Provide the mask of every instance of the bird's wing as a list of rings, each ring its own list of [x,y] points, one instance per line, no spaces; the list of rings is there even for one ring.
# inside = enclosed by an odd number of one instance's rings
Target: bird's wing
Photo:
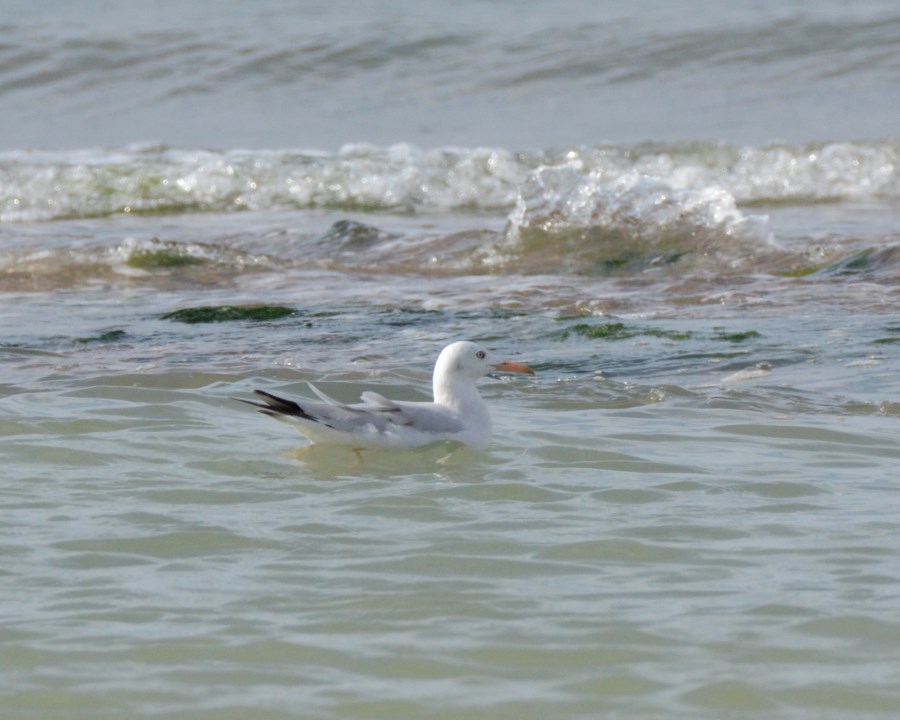
[[[253,391],[263,402],[242,401],[255,406],[263,413],[295,424],[309,437],[334,442],[345,442],[347,437],[356,437],[357,441],[365,442],[367,438],[380,437],[387,438],[410,437],[409,432],[420,441],[432,435],[436,439],[465,430],[465,425],[449,407],[431,402],[406,402],[392,401],[377,393],[367,392],[362,395],[363,403],[351,404],[342,403],[310,385],[312,390],[322,402],[288,400],[260,390]]]
[[[463,431],[464,425],[457,415],[447,407],[433,402],[395,401],[375,392],[368,391],[361,394],[362,403],[348,404],[334,399],[311,384],[309,384],[312,391],[323,401],[330,412],[324,412],[319,404],[312,408],[313,414],[328,415],[323,421],[334,420],[334,427],[341,429],[348,426],[357,426],[361,424],[371,424],[381,431],[385,430],[389,425],[408,426],[425,433],[453,433]]]
[[[349,410],[353,408],[351,405],[343,403],[333,398],[317,388],[316,386],[311,383],[307,383],[312,392],[326,404]]]
[[[413,427],[417,430],[428,433],[453,433],[464,430],[464,425],[458,416],[446,406],[430,402],[393,401],[377,393],[369,391],[361,394],[362,404],[351,406],[364,411],[386,414],[394,424]]]

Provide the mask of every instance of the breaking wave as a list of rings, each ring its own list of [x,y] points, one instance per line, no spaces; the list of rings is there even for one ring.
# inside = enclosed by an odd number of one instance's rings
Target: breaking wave
[[[0,155],[0,222],[28,222],[129,213],[170,214],[292,208],[321,208],[411,213],[520,211],[523,198],[529,198],[535,184],[581,184],[581,192],[595,199],[605,190],[635,198],[643,188],[652,194],[667,193],[692,206],[705,203],[726,212],[727,202],[708,200],[712,194],[730,194],[736,206],[795,203],[800,204],[871,197],[896,198],[900,193],[900,141],[745,147],[709,142],[591,147],[519,153],[500,148],[455,148],[423,149],[405,144],[390,146],[348,145],[333,153],[286,150],[260,151],[219,151],[148,147],[117,151],[91,150],[72,152],[17,151]],[[567,204],[581,224],[587,206],[571,198]]]

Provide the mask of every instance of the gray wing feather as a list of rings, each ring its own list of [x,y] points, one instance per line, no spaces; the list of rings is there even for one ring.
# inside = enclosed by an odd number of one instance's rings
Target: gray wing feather
[[[362,403],[354,404],[343,403],[329,396],[310,383],[309,387],[322,403],[305,402],[300,414],[296,412],[287,413],[280,407],[269,408],[271,414],[288,414],[296,418],[306,419],[323,424],[336,430],[352,431],[356,427],[371,426],[383,432],[389,425],[412,426],[423,432],[444,433],[455,433],[464,430],[463,422],[448,408],[432,402],[413,402],[393,401],[377,393],[368,391],[361,394]],[[293,408],[295,403],[288,401]],[[258,392],[272,398],[276,397]]]
[[[341,402],[324,393],[311,383],[307,383],[312,392],[320,399],[327,404],[344,409],[352,410],[352,406]]]
[[[380,412],[390,414],[392,422],[402,425],[411,425],[422,431],[451,433],[463,431],[464,427],[459,418],[445,406],[430,402],[415,402],[393,401],[375,392],[369,391],[362,393],[361,397],[365,404],[354,406],[373,412]]]
[[[448,407],[429,402],[396,402],[392,404],[398,409],[392,417],[395,422],[411,425],[424,432],[447,433],[455,433],[463,430],[464,426],[460,419]]]
[[[370,391],[361,393],[361,398],[367,406],[372,406],[381,409],[391,411],[396,411],[400,409],[398,404],[377,393]]]
[[[387,415],[392,423],[399,425],[412,426],[424,432],[451,433],[459,432],[464,429],[464,425],[456,415],[445,406],[430,402],[393,401],[376,392],[368,391],[361,394],[362,404],[350,406],[365,412]]]

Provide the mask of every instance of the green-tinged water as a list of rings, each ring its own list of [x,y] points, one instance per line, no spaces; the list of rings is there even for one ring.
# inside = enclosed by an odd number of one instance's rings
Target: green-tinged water
[[[691,319],[596,318],[483,306],[429,311],[409,304],[292,304],[297,312],[278,319],[229,318],[190,324],[164,315],[174,307],[217,307],[221,291],[136,293],[110,304],[104,291],[84,291],[67,298],[6,303],[0,408],[2,602],[0,606],[0,694],[4,718],[547,718],[876,718],[900,714],[899,574],[897,325],[888,314],[833,318],[753,312]],[[494,414],[495,444],[486,454],[443,445],[405,454],[312,447],[289,429],[232,400],[260,387],[300,397],[310,380],[346,401],[368,387],[401,399],[425,398],[432,360],[446,338],[466,334],[538,369],[535,378],[487,378],[481,388]],[[289,293],[272,291],[271,304],[283,306]]]
[[[540,1],[155,0],[148,2],[2,0],[0,54],[0,720],[893,720],[900,717],[900,160],[896,0],[755,0],[750,4],[680,0]],[[256,388],[303,401],[314,386],[346,403],[368,390],[401,400],[428,400],[433,362],[446,343],[473,339],[536,374],[484,378],[480,385],[493,417],[493,446],[480,454],[447,444],[399,454],[315,446],[245,403]]]

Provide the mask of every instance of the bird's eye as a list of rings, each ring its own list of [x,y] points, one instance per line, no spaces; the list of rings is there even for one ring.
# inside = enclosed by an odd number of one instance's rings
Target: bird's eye
[[[481,350],[480,350],[476,352],[476,357],[479,359],[484,359],[486,355],[485,351]]]

